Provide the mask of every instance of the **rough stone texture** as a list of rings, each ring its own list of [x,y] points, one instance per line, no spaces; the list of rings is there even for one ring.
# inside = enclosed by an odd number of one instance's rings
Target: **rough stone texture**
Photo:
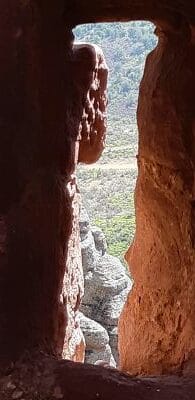
[[[193,100],[195,89],[195,80],[193,76],[195,68],[195,49],[189,28],[184,24],[177,33],[157,30],[159,37],[159,43],[156,49],[148,56],[143,79],[141,84],[138,111],[138,122],[140,135],[138,161],[139,172],[136,190],[136,232],[134,242],[126,255],[135,283],[133,290],[129,296],[121,318],[119,334],[120,340],[121,369],[133,373],[165,373],[169,371],[176,371],[189,359],[195,356],[195,291],[194,212],[194,171],[195,155],[194,150],[195,104]]]
[[[106,239],[101,229],[94,227],[90,228],[90,222],[86,211],[82,206],[80,216],[80,227],[81,245],[82,261],[85,283],[85,290],[83,300],[80,308],[84,315],[102,325],[107,331],[111,339],[111,349],[115,356],[115,360],[118,364],[118,337],[117,330],[118,320],[127,296],[132,286],[132,283],[125,268],[120,261],[120,260],[106,253]]]
[[[107,244],[106,239],[104,234],[100,228],[95,226],[92,226],[91,229],[95,244],[95,246],[98,251],[102,255],[104,255],[106,252],[107,248]]]
[[[98,350],[104,347],[108,344],[109,344],[109,337],[106,330],[99,324],[93,320],[89,319],[83,315],[85,314],[79,313],[81,322],[81,327],[85,337],[86,345],[87,346],[89,350],[98,349]]]
[[[65,25],[62,16],[62,1],[56,7],[52,2],[14,1],[7,2],[3,0],[0,5],[1,47],[0,61],[1,69],[1,99],[0,174],[1,193],[0,200],[0,358],[16,359],[26,347],[30,349],[38,348],[56,356],[81,361],[84,357],[84,342],[77,315],[83,291],[83,282],[79,236],[79,202],[74,172],[78,157],[79,140],[81,148],[79,157],[82,158],[82,144],[83,140],[92,147],[97,146],[95,159],[100,155],[105,137],[105,117],[107,68],[101,51],[93,45],[72,48],[72,35]],[[87,56],[86,60],[80,57],[80,53]],[[103,80],[103,93],[99,87]],[[103,109],[103,96],[105,96],[105,103]],[[98,103],[103,111],[99,112]]]
[[[116,366],[109,343],[109,337],[107,332],[105,328],[101,325],[95,321],[86,317],[80,312],[80,324],[82,331],[84,335],[86,347],[85,356],[85,363],[95,364],[96,362],[101,360],[105,362],[109,365],[114,367]]]
[[[113,357],[117,364],[117,367],[119,367],[119,361],[118,338],[118,323],[117,326],[110,328],[109,329],[109,343],[112,350]]]
[[[4,400],[18,398],[28,400],[34,400],[57,399],[70,400],[74,399],[89,400],[97,399],[106,400],[163,400],[167,399],[172,400],[193,400],[195,391],[195,380],[191,377],[179,377],[174,376],[157,378],[136,378],[120,373],[116,370],[98,366],[76,363],[69,361],[61,360],[56,360],[45,356],[33,357],[28,355],[10,367],[6,376],[0,375],[0,399]]]
[[[190,24],[195,25],[195,5],[193,0],[163,0],[160,2],[157,0],[150,1],[146,0],[97,0],[92,3],[88,0],[72,0],[71,4],[67,2],[66,7],[65,16],[66,20],[74,24],[93,22],[129,21],[130,20],[149,20],[159,24],[162,24],[168,26],[173,26],[176,30],[180,23],[181,18],[185,18]]]
[[[88,164],[97,161],[101,154],[105,146],[106,130],[106,126],[107,86],[108,68],[102,51],[96,44],[75,43],[73,48],[74,74],[75,74],[74,78],[81,94],[82,94],[83,109],[82,118],[79,127],[79,150],[78,161],[83,162]]]
[[[81,253],[79,226],[78,215],[79,217],[79,203],[78,194],[74,192],[76,191],[75,182],[69,185],[69,190],[70,198],[72,198],[73,217],[72,230],[68,245],[67,264],[67,273],[64,275],[62,301],[66,308],[66,319],[67,317],[66,334],[64,343],[63,354],[62,352],[63,358],[78,361],[84,361],[85,349],[84,339],[80,327],[80,320],[78,314],[79,307],[84,291],[83,272],[82,268]],[[81,351],[82,347],[84,351]]]
[[[3,221],[4,250],[0,255],[0,268],[1,272],[0,287],[0,358],[16,358],[27,348],[41,347],[50,353],[58,355],[62,353],[67,320],[62,298],[62,283],[66,268],[67,249],[72,227],[72,207],[67,185],[71,180],[70,171],[74,169],[74,164],[68,166],[70,149],[64,141],[64,106],[65,102],[64,55],[64,38],[65,30],[61,23],[55,24],[59,19],[60,10],[42,9],[42,19],[36,2],[26,2],[2,1],[0,6],[1,48],[0,62],[1,68],[1,91],[0,182],[1,186],[0,205],[1,220]],[[48,49],[47,40],[50,45]]]

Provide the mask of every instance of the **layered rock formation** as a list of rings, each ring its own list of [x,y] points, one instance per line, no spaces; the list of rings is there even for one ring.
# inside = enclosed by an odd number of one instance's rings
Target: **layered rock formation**
[[[85,286],[84,295],[80,309],[88,319],[81,319],[81,326],[83,330],[84,336],[91,336],[91,341],[88,346],[88,339],[86,345],[87,356],[86,360],[97,361],[99,358],[113,365],[112,353],[117,364],[118,362],[118,320],[127,296],[132,286],[132,283],[125,268],[117,258],[106,253],[107,247],[106,240],[104,235],[100,228],[90,226],[90,222],[86,211],[82,206],[80,216],[80,228],[81,242],[82,262],[84,274]],[[105,328],[108,333],[107,341],[103,339],[101,344],[101,331],[104,336],[101,325]],[[91,346],[94,339],[97,344],[97,340],[92,338],[93,335],[98,336],[99,342],[99,348],[96,343],[94,347]],[[109,340],[111,345],[112,355],[109,346]],[[93,351],[93,358],[89,355]],[[95,320],[97,324],[94,325],[93,320]],[[99,335],[96,333],[99,328]]]

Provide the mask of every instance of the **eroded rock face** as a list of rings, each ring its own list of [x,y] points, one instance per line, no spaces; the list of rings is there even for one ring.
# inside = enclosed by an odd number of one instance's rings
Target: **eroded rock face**
[[[167,26],[171,26],[177,29],[180,24],[182,17],[190,24],[195,25],[195,6],[193,0],[165,0],[160,4],[158,0],[154,0],[152,3],[147,0],[137,1],[139,0],[126,0],[128,1],[120,0],[103,0],[95,1],[92,3],[88,0],[72,0],[71,4],[66,4],[66,16],[68,21],[74,24],[79,24],[83,23],[121,21],[149,19],[147,20],[154,21],[159,24],[164,24]]]
[[[106,330],[102,325],[91,319],[84,316],[84,314],[80,313],[80,324],[82,331],[84,335],[86,347],[85,356],[85,362],[91,364],[95,364],[100,361],[106,363],[107,365],[115,367],[116,365],[109,343],[109,338],[108,334]]]
[[[67,320],[66,332],[62,356],[66,359],[77,361],[84,361],[85,349],[85,341],[80,326],[80,321],[78,313],[79,308],[84,291],[83,272],[81,258],[81,251],[79,229],[79,200],[80,196],[77,192],[75,185],[69,187],[70,195],[73,199],[72,205],[74,214],[73,215],[73,219],[72,230],[68,245],[67,264],[67,272],[64,276],[63,287],[63,303],[65,307]]]
[[[195,66],[195,53],[194,40],[188,27],[184,24],[177,33],[166,31],[158,30],[159,43],[156,49],[148,56],[143,79],[141,84],[138,111],[138,121],[140,136],[138,162],[139,172],[136,190],[136,232],[134,241],[126,255],[135,283],[134,287],[128,298],[120,320],[119,336],[121,363],[121,369],[133,373],[166,373],[170,371],[175,371],[190,359],[194,357],[195,341],[195,305],[194,200],[194,130],[195,104],[193,100],[195,88],[194,70]]]
[[[104,147],[105,133],[106,83],[107,69],[102,53],[96,46],[84,45],[72,48],[72,34],[63,21],[61,8],[29,1],[17,4],[3,2],[0,7],[1,37],[2,48],[1,59],[2,105],[1,109],[0,170],[1,191],[0,198],[0,297],[0,359],[15,359],[26,349],[39,349],[60,358],[65,357],[72,360],[83,361],[85,345],[82,333],[79,326],[78,311],[83,292],[83,274],[81,266],[81,257],[79,231],[79,197],[76,184],[75,167],[78,161],[79,143],[85,141],[87,149],[91,149],[96,160]],[[80,148],[80,160],[82,152]]]
[[[117,258],[106,253],[107,246],[105,236],[100,228],[92,227],[91,229],[89,218],[85,209],[81,207],[80,222],[81,248],[85,285],[84,295],[80,309],[83,314],[91,320],[95,320],[99,324],[107,331],[109,336],[111,349],[116,363],[118,363],[118,320],[127,296],[132,286],[132,283],[125,268]],[[107,346],[107,351],[106,359],[100,358],[109,363],[109,357],[113,366],[113,361],[111,357],[110,351]],[[96,352],[95,357],[93,356],[94,361],[98,360],[102,354]],[[91,350],[87,343],[86,351]],[[98,348],[102,347],[101,341]],[[84,329],[86,332],[86,325]],[[93,349],[95,353],[96,348]]]
[[[73,49],[73,54],[74,70],[75,74],[74,79],[79,91],[82,95],[82,101],[83,109],[81,121],[79,127],[79,148],[78,161],[89,164],[98,160],[105,146],[106,128],[107,86],[108,69],[105,58],[101,49],[97,45],[82,43],[75,43]]]

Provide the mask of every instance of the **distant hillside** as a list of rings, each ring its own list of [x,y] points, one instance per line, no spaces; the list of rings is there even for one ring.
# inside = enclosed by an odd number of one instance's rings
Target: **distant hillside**
[[[137,144],[138,134],[137,136],[136,114],[138,91],[147,54],[155,47],[157,39],[153,33],[154,27],[151,23],[140,21],[142,22],[98,24],[90,24],[77,27],[74,31],[75,40],[98,44],[103,49],[110,71],[108,89],[109,100],[108,117],[108,130],[107,147],[99,162],[92,166],[80,166],[78,170],[79,184],[84,203],[92,221],[103,229],[107,237],[110,253],[117,256],[122,257],[134,235],[135,221],[133,196],[137,173],[136,164]]]

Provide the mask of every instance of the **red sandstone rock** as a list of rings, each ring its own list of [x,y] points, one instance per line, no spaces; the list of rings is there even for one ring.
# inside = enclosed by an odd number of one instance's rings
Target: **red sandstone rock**
[[[64,56],[69,51],[71,35],[67,30],[61,17],[61,10],[48,2],[40,6],[40,2],[8,2],[2,1],[0,7],[1,45],[1,95],[0,178],[1,187],[0,202],[1,221],[0,230],[0,363],[4,359],[14,360],[26,349],[39,348],[58,357],[69,354],[70,358],[83,359],[83,346],[82,339],[76,320],[76,316],[83,289],[83,283],[78,242],[78,206],[75,179],[71,177],[75,168],[76,134],[72,134],[70,118],[66,118],[66,103],[68,111],[70,94],[73,86],[72,81],[68,76],[69,68]],[[78,104],[78,115],[82,105]],[[65,36],[68,40],[66,48]]]
[[[62,354],[63,358],[76,361],[84,361],[85,351],[85,344],[84,337],[80,328],[78,312],[81,300],[84,290],[83,272],[82,268],[81,251],[80,239],[79,222],[79,214],[80,196],[77,192],[77,189],[75,183],[76,178],[72,176],[72,181],[68,184],[69,195],[72,200],[72,207],[73,211],[72,220],[72,230],[68,245],[68,250],[66,266],[66,272],[64,276],[63,287],[63,292],[62,296],[64,305],[66,309],[67,322],[63,353]]]
[[[71,4],[67,1],[65,9],[65,20],[74,24],[78,24],[91,22],[105,22],[118,21],[141,20],[148,20],[160,23],[170,24],[176,28],[181,21],[181,17],[186,19],[191,24],[195,24],[195,5],[193,0],[163,0],[163,3],[156,0],[151,1],[145,0],[98,0],[92,2],[89,0],[72,0]]]
[[[193,99],[195,91],[195,80],[193,76],[195,68],[195,47],[191,40],[191,34],[189,28],[184,24],[178,32],[165,31],[159,30],[159,43],[156,49],[148,56],[143,79],[141,84],[138,111],[139,143],[138,166],[139,170],[136,191],[136,232],[134,241],[126,255],[135,282],[133,290],[129,296],[121,317],[119,331],[119,344],[122,370],[132,373],[160,374],[178,370],[190,357],[195,348],[195,306],[194,203],[194,132],[195,104]]]
[[[106,116],[107,96],[106,92],[107,86],[108,69],[102,50],[96,45],[82,43],[74,45],[73,51],[74,67],[74,76],[79,92],[82,93],[83,111],[81,122],[79,128],[79,135],[78,139],[80,140],[79,147],[78,162],[92,163],[98,160],[105,146],[106,128]]]

